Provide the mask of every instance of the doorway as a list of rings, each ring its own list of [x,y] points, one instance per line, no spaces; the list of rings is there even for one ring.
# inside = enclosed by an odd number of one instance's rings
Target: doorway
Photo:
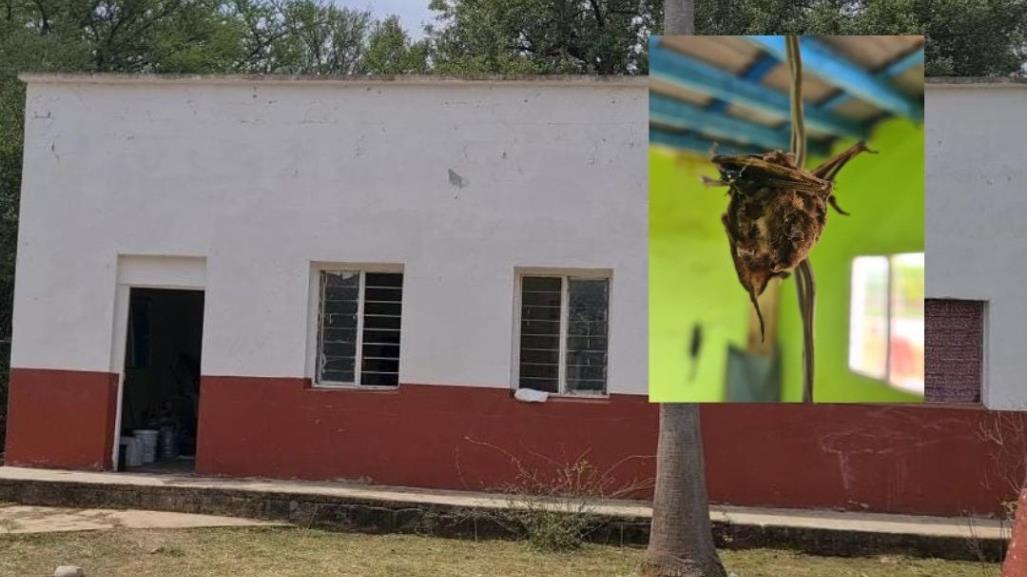
[[[196,450],[204,300],[204,292],[199,290],[132,288],[130,292],[122,391],[118,469],[141,472],[191,472],[194,466]]]

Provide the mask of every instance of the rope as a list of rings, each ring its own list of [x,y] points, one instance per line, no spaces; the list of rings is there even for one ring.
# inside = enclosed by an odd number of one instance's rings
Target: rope
[[[813,399],[814,363],[814,324],[815,302],[815,281],[811,264],[807,258],[798,265],[796,273],[796,283],[800,314],[802,318],[803,332],[803,403],[811,403]],[[795,158],[796,164],[801,170],[804,166],[806,159],[806,140],[804,120],[802,89],[802,67],[798,36],[790,34],[786,39],[787,57],[792,81],[790,87],[791,131],[791,151]]]

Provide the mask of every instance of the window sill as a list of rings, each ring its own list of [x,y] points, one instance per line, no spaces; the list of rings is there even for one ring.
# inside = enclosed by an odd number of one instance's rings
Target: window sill
[[[311,380],[309,389],[313,390],[336,391],[356,391],[375,392],[379,393],[386,392],[399,392],[399,385],[394,386],[372,385],[361,385],[350,383],[346,383],[318,382]]]
[[[529,404],[544,404],[547,402],[574,402],[593,403],[610,402],[610,396],[608,393],[600,394],[586,394],[548,393],[547,401],[540,403],[526,403]],[[511,398],[512,398],[517,389],[511,390]]]

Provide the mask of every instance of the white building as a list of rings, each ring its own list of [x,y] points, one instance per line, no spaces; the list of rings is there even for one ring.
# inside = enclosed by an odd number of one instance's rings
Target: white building
[[[926,109],[927,200],[926,205],[926,289],[929,298],[958,300],[954,303],[934,303],[947,312],[944,328],[934,332],[935,363],[931,364],[932,332],[928,330],[928,368],[968,388],[980,388],[983,402],[988,408],[1027,411],[1027,386],[1024,375],[1027,364],[1021,337],[1027,324],[1027,269],[1023,265],[1027,252],[1027,79],[962,79],[938,79],[930,84]],[[979,363],[983,372],[966,370]]]
[[[199,473],[318,479],[361,479],[386,484],[463,489],[500,488],[517,475],[517,465],[544,467],[585,459],[620,483],[652,477],[658,413],[647,401],[647,84],[645,79],[399,80],[25,75],[28,87],[6,464],[111,470],[119,462],[118,437],[138,427],[170,426]],[[946,514],[996,510],[1004,488],[986,484],[995,462],[978,432],[989,415],[982,408],[764,405],[704,406],[703,421],[711,498],[722,503]],[[994,409],[1027,405],[1015,335],[1026,312],[1018,299],[1021,196],[1027,85],[931,86],[928,92],[928,293],[931,297],[987,300],[988,322],[976,349],[987,351],[985,402]],[[512,394],[522,384],[557,392],[544,403],[522,403]]]
[[[200,472],[391,478],[388,473],[355,467],[353,455],[318,449],[296,462],[265,463],[275,443],[246,432],[230,440],[223,434],[260,409],[218,394],[215,390],[243,386],[247,402],[260,403],[286,391],[298,396],[276,401],[274,411],[317,398],[320,429],[263,421],[273,439],[333,445],[354,417],[331,414],[334,403],[414,402],[406,423],[439,418],[410,391],[452,408],[470,399],[490,399],[520,411],[510,394],[518,383],[572,398],[584,396],[607,402],[622,395],[646,399],[646,80],[570,78],[497,82],[434,79],[362,80],[28,76],[26,142],[14,327],[10,462],[106,468],[112,466],[121,432],[169,421],[183,429],[183,444],[197,443]],[[89,392],[97,406],[56,403],[55,374],[69,387]],[[43,421],[74,424],[84,446],[70,452],[63,432],[39,430]],[[321,473],[301,460],[339,457]],[[337,445],[368,443],[368,439],[340,437]],[[189,289],[196,297],[147,289]],[[41,406],[21,394],[30,385]]]

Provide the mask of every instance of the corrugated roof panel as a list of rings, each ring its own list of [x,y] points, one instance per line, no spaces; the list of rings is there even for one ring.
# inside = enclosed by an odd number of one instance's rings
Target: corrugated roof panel
[[[777,126],[782,123],[782,119],[778,116],[773,115],[742,106],[729,103],[725,110],[726,113],[737,118],[741,118],[761,124],[773,126]]]
[[[878,116],[882,113],[880,109],[860,99],[853,98],[845,101],[835,107],[833,111],[844,117],[860,121],[865,121]]]
[[[833,92],[835,88],[809,72],[804,71],[802,88],[804,99],[810,102],[819,102]],[[787,93],[791,83],[791,75],[787,65],[782,63],[770,71],[764,79],[763,84],[781,92]]]
[[[708,105],[712,98],[707,95],[699,93],[677,86],[656,78],[650,78],[650,90],[668,96],[693,104],[704,106]]]
[[[728,36],[662,36],[661,43],[665,46],[677,52],[703,60],[723,70],[738,74],[746,70],[761,52],[758,47],[754,46],[740,37]]]

